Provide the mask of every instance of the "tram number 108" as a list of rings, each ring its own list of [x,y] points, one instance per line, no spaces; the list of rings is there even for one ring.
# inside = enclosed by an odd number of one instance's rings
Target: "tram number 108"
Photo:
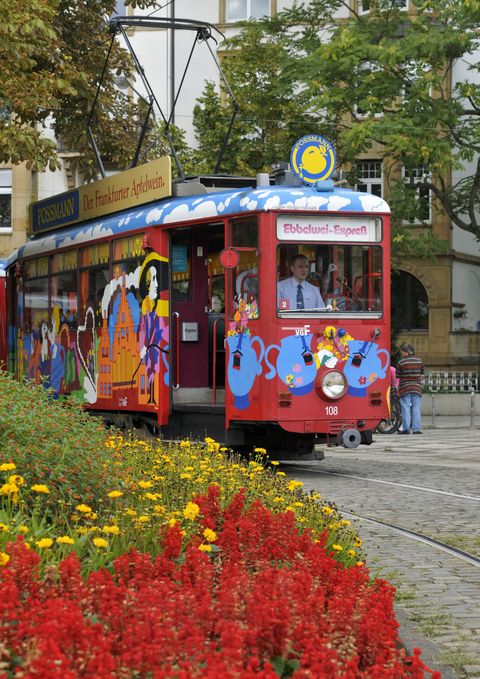
[[[326,414],[329,416],[334,416],[338,415],[339,411],[338,406],[334,405],[330,405],[325,407]]]

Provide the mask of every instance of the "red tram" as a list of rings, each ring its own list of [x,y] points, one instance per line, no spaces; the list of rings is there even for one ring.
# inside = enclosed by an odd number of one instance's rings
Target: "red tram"
[[[141,204],[107,216],[63,226],[67,210],[50,201],[35,204],[37,220],[55,218],[57,227],[34,236],[9,258],[7,265],[9,320],[9,369],[19,377],[27,376],[51,389],[55,397],[69,393],[111,421],[146,428],[165,437],[211,436],[233,447],[263,446],[273,454],[308,454],[319,440],[351,447],[371,442],[372,431],[389,413],[390,273],[390,217],[388,205],[379,197],[336,187],[329,179],[306,185],[269,184],[252,186],[250,180],[206,177],[203,182],[187,182],[176,187],[176,196]],[[302,300],[291,296],[287,285],[298,285],[294,270],[297,263],[303,270]],[[114,196],[110,190],[96,195]]]

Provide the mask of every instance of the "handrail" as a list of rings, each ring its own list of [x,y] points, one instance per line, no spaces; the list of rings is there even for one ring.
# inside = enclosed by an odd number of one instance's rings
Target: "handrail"
[[[213,323],[213,333],[212,356],[212,404],[216,406],[216,379],[217,357],[217,325],[218,321],[223,321],[225,324],[225,317],[221,318],[216,318]]]
[[[175,317],[175,336],[174,334],[175,342],[175,382],[172,386],[172,389],[176,390],[180,388],[179,379],[179,374],[180,370],[179,366],[180,356],[180,344],[179,340],[180,334],[180,314],[176,311],[172,313],[172,318]]]

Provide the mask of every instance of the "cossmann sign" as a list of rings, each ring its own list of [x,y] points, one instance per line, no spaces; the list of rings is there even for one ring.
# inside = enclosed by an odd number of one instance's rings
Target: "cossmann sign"
[[[347,218],[336,216],[312,217],[300,215],[280,215],[277,219],[277,236],[278,240],[297,241],[312,241],[317,240],[338,242],[352,240],[363,242],[379,242],[381,238],[381,219],[374,217],[362,217],[362,216]]]
[[[31,233],[35,234],[88,220],[133,207],[172,195],[171,168],[171,159],[167,156],[106,178],[32,204],[30,214]]]

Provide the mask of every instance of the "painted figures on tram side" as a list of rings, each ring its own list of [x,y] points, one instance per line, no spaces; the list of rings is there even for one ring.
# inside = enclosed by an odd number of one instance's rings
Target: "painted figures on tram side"
[[[139,278],[139,291],[142,298],[140,327],[139,334],[140,358],[146,369],[146,392],[148,396],[147,405],[156,405],[158,401],[158,389],[161,366],[161,353],[168,350],[168,326],[166,322],[168,315],[167,284],[167,260],[154,252],[150,252],[146,257],[141,268]]]

